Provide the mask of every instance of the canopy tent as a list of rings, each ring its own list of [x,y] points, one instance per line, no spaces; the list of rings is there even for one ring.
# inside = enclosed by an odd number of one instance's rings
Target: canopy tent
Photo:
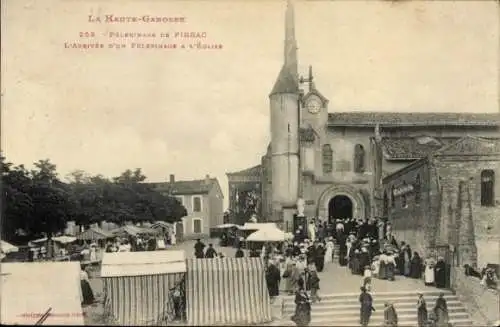
[[[174,225],[163,221],[157,221],[149,227],[149,229],[154,230],[158,233],[163,233],[173,231],[174,227]]]
[[[227,325],[242,324],[249,325],[270,322],[272,318],[271,305],[265,277],[265,267],[263,261],[259,258],[225,258],[212,259],[192,259],[187,261],[186,287],[187,325],[197,326],[202,325]]]
[[[266,241],[275,242],[281,242],[290,239],[288,234],[283,231],[274,226],[275,227],[271,227],[263,228],[255,232],[248,236],[246,240],[248,241],[257,242],[268,242]]]
[[[105,296],[105,307],[107,312],[111,313],[115,320],[121,325],[165,325],[168,314],[173,309],[170,300],[170,290],[174,289],[184,278],[186,271],[185,251],[167,251],[129,252],[105,253],[102,262],[101,275]]]
[[[9,243],[2,240],[0,240],[0,252],[3,253],[8,254],[6,253],[18,252],[19,250],[19,248]]]
[[[77,235],[77,239],[79,240],[90,241],[95,241],[108,239],[113,237],[115,236],[110,233],[105,231],[98,227],[92,227]]]
[[[152,235],[158,233],[154,230],[149,228],[143,228],[131,225],[125,225],[127,226],[123,226],[111,231],[112,235],[128,235],[135,236],[143,234],[148,234]]]
[[[40,263],[1,263],[1,299],[1,316],[0,324],[5,325],[34,325],[44,313],[51,309],[50,314],[43,324],[50,325],[84,325],[81,303],[80,267],[79,262],[44,262]]]
[[[229,224],[222,224],[214,227],[217,229],[223,229],[234,228],[239,227],[239,226],[235,224],[231,224],[227,223]]]
[[[244,231],[259,230],[263,228],[266,228],[273,227],[277,228],[277,225],[274,223],[246,223],[242,226],[238,226],[239,229]]]
[[[58,242],[62,244],[68,244],[76,241],[77,239],[77,238],[70,236],[58,236],[56,237],[52,237],[52,240],[56,242]]]

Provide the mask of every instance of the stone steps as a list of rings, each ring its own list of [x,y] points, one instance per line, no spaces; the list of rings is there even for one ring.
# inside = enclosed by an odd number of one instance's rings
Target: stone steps
[[[312,304],[311,321],[310,325],[321,326],[359,326],[359,312],[360,306],[358,301],[359,293],[348,293],[344,294],[335,294],[321,295],[323,301]],[[386,301],[393,303],[396,309],[398,316],[398,326],[417,326],[417,311],[416,306],[418,298],[416,289],[413,293],[405,292],[376,292],[372,293],[374,304],[375,312],[373,312],[370,321],[370,325],[375,326],[379,326],[383,323],[384,315],[384,305]],[[430,313],[438,296],[441,292],[445,294],[449,311],[450,322],[456,326],[471,326],[472,322],[468,313],[463,305],[450,291],[430,290],[421,291],[427,303],[427,308]],[[294,314],[295,308],[294,297],[286,295],[283,299],[283,324],[287,326],[292,326],[295,324],[289,318]]]

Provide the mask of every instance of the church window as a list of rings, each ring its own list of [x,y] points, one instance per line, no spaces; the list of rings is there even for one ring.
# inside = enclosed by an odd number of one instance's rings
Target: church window
[[[415,195],[415,201],[416,203],[420,203],[421,199],[421,179],[420,174],[417,174],[415,181],[414,189]]]
[[[495,174],[493,170],[485,170],[481,172],[481,205],[484,206],[494,206],[494,196],[495,178]]]
[[[407,198],[406,194],[404,194],[401,196],[402,208],[407,208]]]
[[[363,173],[365,170],[365,152],[364,148],[361,144],[357,144],[355,147],[354,154],[354,171],[357,173]]]
[[[326,145],[323,145],[322,153],[323,161],[323,172],[326,173],[331,173],[333,169],[333,151],[330,145],[328,144],[324,144]]]
[[[391,207],[393,207],[394,209],[395,205],[395,187],[394,184],[391,188]]]
[[[389,200],[388,198],[387,191],[384,191],[383,202],[383,216],[386,217],[387,217],[388,213]]]

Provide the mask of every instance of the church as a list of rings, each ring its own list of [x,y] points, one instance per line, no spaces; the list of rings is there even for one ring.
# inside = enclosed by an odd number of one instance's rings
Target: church
[[[252,202],[260,220],[277,222],[288,231],[293,231],[298,200],[304,204],[304,214],[308,217],[319,217],[328,220],[332,219],[382,217],[390,220],[403,213],[396,206],[404,195],[408,202],[415,198],[415,192],[424,189],[413,186],[415,178],[405,186],[397,179],[417,165],[441,150],[454,148],[466,141],[482,145],[472,149],[470,155],[474,155],[474,149],[487,148],[492,156],[475,161],[489,167],[490,177],[500,173],[500,159],[497,152],[500,121],[498,114],[471,113],[346,112],[329,112],[328,97],[320,92],[320,85],[315,85],[312,67],[304,78],[299,76],[293,5],[288,1],[285,18],[284,62],[269,96],[271,128],[270,133],[271,141],[259,165],[238,172],[228,173],[230,208],[234,211],[244,199],[245,192],[253,194]],[[443,168],[449,160],[442,160],[440,174],[461,174],[460,170]],[[459,155],[454,155],[454,164],[465,159]],[[432,184],[431,180],[427,178],[417,182]],[[493,207],[499,201],[490,198]],[[498,190],[493,197],[500,195]],[[255,192],[259,195],[256,201]],[[498,183],[493,188],[498,189]]]

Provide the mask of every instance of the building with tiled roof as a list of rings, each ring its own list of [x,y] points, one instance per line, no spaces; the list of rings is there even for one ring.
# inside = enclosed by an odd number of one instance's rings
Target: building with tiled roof
[[[393,173],[401,171],[415,162],[428,157],[450,146],[462,145],[463,155],[453,157],[456,162],[482,157],[480,168],[489,166],[498,174],[494,157],[482,155],[489,141],[494,144],[500,135],[500,117],[499,113],[457,112],[439,112],[426,107],[426,112],[380,112],[340,111],[335,108],[329,108],[329,99],[319,91],[320,86],[315,83],[312,68],[309,68],[308,76],[299,76],[292,3],[288,3],[285,18],[285,43],[283,63],[269,97],[270,109],[270,142],[261,160],[260,165],[228,175],[230,186],[230,205],[235,209],[241,198],[242,185],[248,185],[249,191],[260,187],[261,212],[260,219],[281,223],[287,231],[296,231],[299,221],[294,215],[298,213],[297,203],[300,198],[304,206],[303,214],[307,217],[320,217],[325,220],[382,216],[391,219],[382,209],[382,198],[384,183]],[[423,249],[423,243],[432,240],[432,236],[420,234],[407,230],[407,226],[414,226],[403,219],[398,232],[404,231]],[[460,175],[459,171],[450,169],[456,177]],[[431,209],[420,207],[422,214]],[[496,145],[492,145],[490,152],[497,151]],[[401,195],[412,188],[402,188]],[[469,142],[460,143],[466,135]],[[482,146],[466,147],[468,143]],[[500,189],[495,194],[497,200],[500,195]],[[476,187],[475,196],[481,192]],[[473,138],[483,141],[474,143]],[[480,110],[472,107],[471,111]],[[466,171],[464,175],[472,175]]]
[[[223,224],[223,214],[224,216],[223,201],[224,197],[219,183],[217,178],[213,178],[208,175],[203,179],[189,180],[176,180],[174,175],[170,175],[170,178],[168,182],[147,183],[158,191],[166,195],[173,196],[186,208],[188,215],[182,219],[182,233],[184,239],[188,239],[201,238],[209,236],[211,228]],[[176,227],[177,231],[180,228]]]

